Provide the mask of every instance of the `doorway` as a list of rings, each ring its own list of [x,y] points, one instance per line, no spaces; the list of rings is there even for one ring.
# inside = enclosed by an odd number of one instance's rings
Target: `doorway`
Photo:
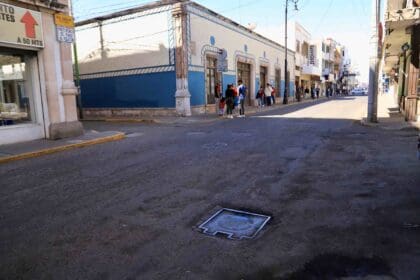
[[[34,59],[34,54],[30,52],[27,53],[18,51],[13,52],[8,49],[4,49],[0,48],[0,126],[5,126],[16,125],[28,123],[32,123],[36,121],[35,116],[34,89],[32,82],[32,77],[33,73],[31,68],[31,64]]]
[[[242,80],[244,85],[247,87],[248,91],[246,98],[247,102],[248,105],[251,106],[252,99],[251,98],[251,72],[251,65],[246,63],[238,62],[237,65],[237,80]]]
[[[281,71],[280,69],[276,69],[275,72],[275,96],[278,97],[276,96],[281,96],[281,92],[280,94],[281,88]]]
[[[265,89],[267,82],[267,74],[268,72],[267,67],[261,66],[260,69],[260,86],[263,86]]]
[[[217,71],[217,58],[211,56],[207,56],[206,59],[206,105],[214,105],[216,101],[215,94],[216,96],[216,85],[221,82],[221,73]]]

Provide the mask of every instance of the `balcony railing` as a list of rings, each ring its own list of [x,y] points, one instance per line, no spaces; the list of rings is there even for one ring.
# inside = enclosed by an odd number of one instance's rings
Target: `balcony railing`
[[[319,64],[317,59],[315,59],[315,62],[311,62],[307,57],[303,56],[301,56],[300,61],[300,65],[302,66],[307,65],[305,66],[310,66],[319,67]]]
[[[390,1],[390,3],[388,7],[388,10],[385,15],[385,21],[389,22],[390,21],[409,21],[418,20],[420,16],[420,8],[416,3],[415,1],[403,1],[399,0],[401,1]]]

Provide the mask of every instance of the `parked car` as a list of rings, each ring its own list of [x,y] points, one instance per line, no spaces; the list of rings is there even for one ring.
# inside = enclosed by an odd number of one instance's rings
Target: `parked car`
[[[365,95],[366,93],[365,89],[361,88],[354,88],[351,92],[352,95]]]

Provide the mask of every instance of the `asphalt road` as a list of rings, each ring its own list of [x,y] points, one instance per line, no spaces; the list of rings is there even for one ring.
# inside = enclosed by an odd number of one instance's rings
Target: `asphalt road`
[[[252,116],[208,123],[161,125],[145,124],[85,123],[87,128],[99,130],[117,130],[128,132],[126,140],[0,165],[0,279],[262,279],[351,279],[420,279],[420,162],[416,158],[417,131],[409,130],[390,130],[361,126],[357,121],[365,112],[367,97],[358,97],[296,105]],[[227,207],[271,215],[272,219],[255,240],[232,241],[222,236],[212,237],[200,233],[197,226],[221,207]]]

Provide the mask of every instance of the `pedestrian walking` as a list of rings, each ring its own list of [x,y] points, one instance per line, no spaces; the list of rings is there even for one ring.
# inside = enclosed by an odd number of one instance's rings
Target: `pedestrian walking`
[[[226,104],[226,113],[228,118],[233,118],[233,114],[234,104],[234,95],[235,93],[233,85],[229,84],[225,92]]]
[[[296,91],[297,101],[300,102],[301,102],[302,96],[302,87],[298,87],[300,86],[296,87]]]
[[[315,99],[316,94],[315,90],[315,86],[311,86],[311,98],[314,99]]]
[[[304,99],[305,97],[306,99],[307,95],[308,97],[310,92],[308,87],[306,87],[304,91]]]
[[[319,99],[320,93],[320,89],[318,86],[316,89],[316,98]]]
[[[271,97],[273,89],[272,88],[270,84],[268,83],[267,82],[264,92],[266,103],[267,106],[271,106]]]
[[[240,117],[245,117],[245,103],[246,93],[247,89],[245,85],[244,85],[242,80],[239,80],[238,83],[238,87],[237,89],[239,97],[240,110],[239,108]]]
[[[256,98],[258,103],[258,107],[261,111],[264,106],[264,102],[265,104],[264,100],[265,98],[264,91],[264,87],[262,86],[260,86],[260,88],[258,92],[257,93]]]
[[[276,88],[274,87],[272,87],[272,94],[271,97],[273,106],[276,102],[275,97],[275,96],[277,92]]]
[[[214,88],[215,96],[216,112],[217,112],[219,107],[219,103],[222,97],[222,90],[220,82],[217,82]]]
[[[223,97],[222,96],[219,102],[219,116],[223,116],[224,114],[225,107],[226,103],[226,99]]]
[[[233,112],[235,115],[239,115],[239,96],[237,88],[232,84],[232,89],[234,93],[234,108]]]

